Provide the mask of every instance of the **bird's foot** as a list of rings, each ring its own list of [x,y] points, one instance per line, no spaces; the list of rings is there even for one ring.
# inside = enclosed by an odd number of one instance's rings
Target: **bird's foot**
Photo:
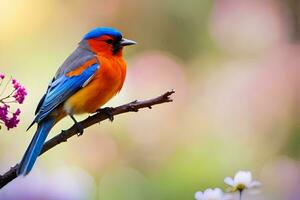
[[[78,137],[83,135],[84,131],[84,129],[81,125],[81,124],[76,122],[75,124],[74,124],[77,130],[77,135]]]
[[[81,124],[77,122],[77,121],[73,115],[70,115],[70,116],[74,123],[75,128],[76,126],[77,131],[77,135],[78,137],[82,135],[83,135],[84,131],[84,129]]]
[[[114,108],[108,107],[104,107],[106,108],[99,109],[95,112],[100,113],[104,113],[108,118],[112,123],[114,119],[113,111],[112,113],[113,109]]]

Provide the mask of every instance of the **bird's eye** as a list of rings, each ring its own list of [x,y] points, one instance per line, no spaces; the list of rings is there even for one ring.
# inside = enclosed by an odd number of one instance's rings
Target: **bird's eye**
[[[106,39],[106,43],[111,44],[113,44],[113,40],[112,39],[108,39],[107,41]]]

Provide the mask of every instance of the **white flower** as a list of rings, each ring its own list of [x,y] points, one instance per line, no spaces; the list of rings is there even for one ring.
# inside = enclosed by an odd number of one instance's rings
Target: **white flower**
[[[261,184],[260,182],[253,180],[252,179],[252,175],[250,171],[238,171],[235,175],[233,180],[231,177],[226,177],[224,180],[225,184],[229,185],[231,190],[233,192],[240,190],[238,191],[242,191],[245,189],[250,189],[255,187],[259,187]]]
[[[199,191],[195,193],[195,199],[198,200],[223,200],[223,193],[221,189],[220,188],[210,189],[211,188],[207,189],[203,192]]]

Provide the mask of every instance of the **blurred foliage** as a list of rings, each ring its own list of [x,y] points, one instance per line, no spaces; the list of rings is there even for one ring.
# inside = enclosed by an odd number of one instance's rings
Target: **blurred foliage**
[[[299,161],[300,161],[300,128],[299,123],[296,122],[294,127],[292,127],[290,135],[286,143],[283,147],[283,148],[282,152],[287,155]]]

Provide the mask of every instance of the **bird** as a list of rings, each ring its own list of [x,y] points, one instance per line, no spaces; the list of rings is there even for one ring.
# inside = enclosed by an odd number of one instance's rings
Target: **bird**
[[[83,134],[83,129],[73,115],[88,113],[92,113],[99,112],[101,107],[119,92],[122,88],[126,75],[126,63],[122,55],[123,47],[137,44],[135,41],[124,38],[119,30],[109,27],[96,27],[89,31],[78,44],[77,48],[73,52],[63,63],[58,69],[54,77],[48,86],[46,92],[39,102],[35,112],[35,118],[28,128],[27,131],[35,124],[37,124],[37,129],[19,165],[17,172],[18,176],[26,176],[32,169],[47,137],[53,126],[66,116],[70,116],[76,126],[79,136]],[[113,117],[109,109],[102,109],[108,116],[113,121]]]

